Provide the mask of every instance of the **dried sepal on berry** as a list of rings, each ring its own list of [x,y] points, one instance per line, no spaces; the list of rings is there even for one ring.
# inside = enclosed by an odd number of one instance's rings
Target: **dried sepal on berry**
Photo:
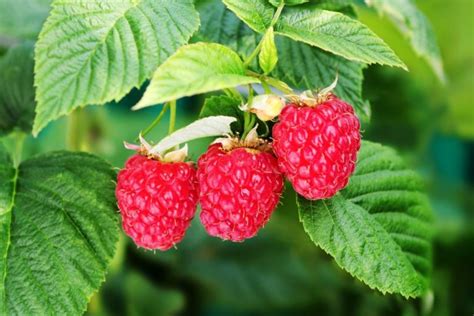
[[[338,74],[335,79],[329,86],[319,90],[314,91],[312,90],[307,90],[298,95],[292,94],[285,96],[291,104],[295,105],[304,106],[308,106],[313,107],[325,102],[330,99],[333,95],[332,91],[336,88],[338,81]]]
[[[170,150],[165,151],[163,154],[153,151],[153,146],[149,142],[145,140],[141,134],[139,135],[140,145],[133,144],[124,142],[124,146],[126,149],[133,150],[142,155],[149,157],[149,158],[159,160],[165,162],[183,162],[187,160],[188,154],[188,147],[186,143],[182,148],[178,147]]]
[[[219,138],[214,141],[213,144],[220,143],[222,147],[222,149],[226,151],[230,151],[236,148],[246,148],[246,150],[255,150],[263,152],[271,152],[272,150],[271,145],[269,141],[261,138],[260,139],[257,132],[258,126],[258,124],[252,128],[244,139],[230,135],[226,135],[226,137]]]

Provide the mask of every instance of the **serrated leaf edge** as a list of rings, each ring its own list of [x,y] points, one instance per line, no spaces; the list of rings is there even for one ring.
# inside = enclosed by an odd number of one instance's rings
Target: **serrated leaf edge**
[[[110,265],[112,261],[117,250],[117,246],[119,242],[119,238],[120,230],[118,226],[119,221],[117,217],[113,217],[114,222],[118,225],[114,225],[114,229],[117,237],[115,242],[113,246],[113,255],[108,258],[107,259],[104,265],[105,269],[103,274],[99,282],[98,287],[91,292],[87,297],[87,304],[84,304],[84,307],[81,312],[84,313],[88,310],[88,304],[94,295],[100,291],[101,285],[105,282],[107,274],[109,271]],[[19,172],[21,167],[21,163],[18,167],[13,167],[15,170],[15,175],[13,181],[12,201],[9,206],[3,214],[10,212],[11,213],[14,207],[17,194],[17,185],[19,178]],[[11,223],[10,221],[9,232],[9,236],[7,250],[3,259],[5,262],[5,270],[3,271],[2,282],[2,286],[4,289],[4,294],[6,294],[5,282],[8,268],[7,261],[9,250],[11,243]],[[5,314],[7,310],[6,297],[0,297],[0,299],[3,303]],[[116,173],[110,164],[104,160],[102,160],[102,163],[107,165],[110,169],[111,172]],[[90,153],[81,152],[80,155],[88,156],[94,158],[98,158]],[[59,153],[68,151],[55,151],[47,153],[50,154]],[[42,156],[43,154],[36,155],[30,159],[35,159]]]
[[[237,57],[239,61],[243,63],[241,57],[233,50],[227,46],[217,43],[199,42],[185,45],[181,47],[163,63],[157,68],[152,76],[152,82],[155,78],[156,74],[160,69],[161,67],[165,67],[169,64],[171,64],[175,61],[173,57],[185,51],[193,49],[200,46],[200,47],[211,46],[228,49],[230,51]],[[142,97],[137,104],[132,107],[132,110],[138,110],[164,102],[168,101],[176,96],[171,97],[165,100],[158,100],[158,102],[150,102],[148,99],[149,90],[149,86]],[[248,78],[248,83],[259,83],[260,81],[259,79],[245,75],[236,75],[239,76]],[[183,97],[188,97],[196,94],[185,94]],[[197,94],[206,93],[204,92],[198,92]],[[211,91],[216,91],[215,89]]]
[[[288,37],[294,40],[303,42],[307,44],[321,49],[328,52],[342,57],[349,60],[357,62],[361,62],[367,64],[378,64],[393,67],[399,67],[407,71],[408,71],[408,67],[406,65],[398,56],[388,44],[373,31],[368,27],[359,21],[355,19],[349,17],[341,13],[336,11],[332,11],[317,9],[318,11],[327,12],[346,19],[352,20],[358,23],[363,27],[375,38],[381,41],[381,44],[385,46],[388,51],[392,53],[394,59],[394,63],[371,62],[363,61],[354,57],[346,56],[340,54],[329,50],[320,46],[315,45],[309,41],[301,39],[297,39],[283,32],[278,31],[278,29],[275,30],[275,34],[277,34]],[[335,37],[329,34],[325,34],[326,37]],[[276,24],[277,27],[282,22],[278,21]],[[337,39],[340,37],[336,37],[336,41]]]
[[[296,198],[296,203],[299,210],[299,220],[302,225],[305,232],[309,237],[312,242],[323,250],[327,254],[337,262],[339,267],[345,271],[354,278],[360,281],[366,285],[373,290],[380,291],[383,295],[390,294],[400,294],[407,299],[411,299],[419,297],[421,295],[409,294],[402,292],[399,293],[394,291],[388,290],[383,290],[376,287],[368,283],[339,264],[337,259],[329,252],[327,248],[323,246],[315,240],[307,229],[303,222],[301,215],[301,207],[299,201],[298,194]],[[333,220],[325,201],[322,200],[323,205],[330,215],[331,219]],[[311,203],[314,201],[307,200]],[[407,261],[412,266],[411,262]],[[333,221],[334,225],[336,223]],[[353,203],[348,201],[346,202]],[[303,197],[300,198],[304,199]]]
[[[83,104],[73,105],[71,109],[60,115],[59,115],[45,123],[37,124],[37,119],[39,112],[40,105],[39,94],[35,92],[35,100],[37,103],[35,110],[35,116],[32,133],[35,138],[47,125],[63,116],[69,116],[74,110],[90,105],[88,104]],[[137,83],[130,88],[130,90],[117,95],[115,98],[109,99],[102,96],[94,103],[100,105],[112,101],[118,101],[128,94],[131,89],[140,88],[147,79],[143,79],[142,81]],[[44,35],[43,33],[50,30],[44,31],[44,26],[48,23],[49,17],[55,13],[59,0],[53,0],[50,11],[46,20],[43,25],[43,27],[38,36],[37,42],[41,40]],[[114,28],[118,20],[124,17],[129,10],[138,6],[144,0],[133,0],[133,5],[124,12],[113,24],[113,25],[105,35],[103,40],[100,44],[104,43],[109,34]],[[192,1],[191,5],[195,10],[198,17],[198,22],[194,31],[187,36],[185,43],[189,42],[194,33],[198,31],[201,25],[199,14],[195,7],[194,1]],[[38,90],[38,83],[36,79],[37,70],[36,61],[37,48],[35,44],[35,62],[34,73],[35,75],[34,86],[37,92]],[[97,45],[93,51],[97,50]],[[92,57],[88,57],[89,60]]]
[[[7,314],[6,291],[5,283],[7,274],[8,266],[7,261],[9,250],[11,243],[11,229],[12,211],[15,204],[16,195],[17,191],[17,186],[19,174],[19,167],[14,167],[12,162],[12,168],[14,168],[15,172],[12,182],[13,182],[12,197],[9,205],[4,212],[3,211],[0,215],[3,215],[9,213],[10,219],[8,230],[8,242],[6,246],[5,256],[1,259],[5,262],[4,271],[2,271],[1,282],[3,297],[0,297],[0,299],[3,303],[3,313]]]

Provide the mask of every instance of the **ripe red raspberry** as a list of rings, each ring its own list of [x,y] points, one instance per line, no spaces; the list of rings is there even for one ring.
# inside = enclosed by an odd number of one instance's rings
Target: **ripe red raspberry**
[[[238,242],[255,236],[260,228],[267,222],[278,203],[283,187],[283,178],[278,168],[277,161],[272,153],[245,147],[239,147],[228,150],[224,149],[221,143],[210,145],[206,154],[201,156],[198,162],[198,169],[197,174],[200,190],[200,201],[202,209],[200,217],[202,223],[209,234],[227,240]]]
[[[154,249],[167,250],[183,239],[185,233],[195,213],[198,198],[196,174],[194,168],[189,163],[179,162],[162,162],[137,154],[129,158],[124,168],[119,172],[116,190],[116,196],[122,217],[122,226],[127,235],[131,237],[138,246],[148,249]]]
[[[294,103],[287,105],[280,114],[279,121],[273,128],[273,147],[278,160],[280,169],[286,176],[292,184],[296,192],[308,199],[322,199],[331,197],[346,186],[355,167],[356,156],[360,146],[360,123],[354,113],[353,108],[333,95],[329,95],[324,101],[313,106],[304,104]]]

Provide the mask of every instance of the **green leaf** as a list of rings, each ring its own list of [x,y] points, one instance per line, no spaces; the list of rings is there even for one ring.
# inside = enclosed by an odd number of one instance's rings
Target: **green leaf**
[[[298,203],[301,222],[314,243],[334,257],[338,265],[371,287],[385,293],[397,293],[407,297],[418,297],[424,294],[428,288],[431,268],[431,237],[432,233],[431,212],[426,196],[422,192],[423,183],[416,173],[408,169],[400,157],[391,149],[374,143],[364,142],[358,158],[358,165],[348,187],[331,199],[310,201],[298,196]]]
[[[224,136],[231,133],[230,124],[236,121],[236,118],[228,116],[210,116],[198,120],[176,131],[162,139],[162,140],[148,152],[153,153],[163,153],[167,150],[189,141],[201,138],[215,136]]]
[[[304,43],[298,42],[286,37],[276,36],[276,44],[279,55],[279,59],[275,69],[273,70],[272,75],[296,88],[304,90],[324,87],[330,85],[338,73],[339,77],[338,84],[335,91],[340,98],[354,106],[359,117],[363,120],[367,121],[370,115],[370,107],[368,102],[362,98],[362,86],[363,76],[362,71],[364,64],[353,62]],[[230,46],[243,56],[249,55],[259,43],[261,37],[250,29],[218,0],[199,1],[197,7],[200,13],[202,25],[198,35],[203,40],[213,41]]]
[[[25,39],[35,39],[41,29],[41,27],[47,17],[50,7],[51,0],[24,0],[20,1],[16,0],[2,0],[0,3],[0,36],[4,36]]]
[[[225,5],[219,0],[199,0],[196,5],[201,18],[201,27],[197,35],[198,40],[221,43],[231,48],[244,58],[250,55],[260,41],[261,35],[253,31],[231,11],[227,9]],[[256,63],[251,65],[256,65]]]
[[[246,71],[243,63],[239,56],[231,49],[222,45],[211,43],[198,43],[185,46],[181,48],[162,65],[158,68],[153,76],[152,80],[143,97],[133,109],[138,109],[196,94],[204,93],[251,83],[258,83],[258,79],[246,75]]]
[[[312,1],[312,5],[316,8],[316,7],[320,9],[332,11],[336,11],[344,14],[352,18],[357,18],[357,14],[353,5],[354,4],[354,0],[319,0],[316,2]]]
[[[74,2],[57,0],[53,2],[53,8],[42,30],[36,47],[35,84],[37,88],[37,115],[33,130],[35,135],[51,121],[69,113],[75,108],[91,104],[100,104],[113,100],[119,100],[134,87],[139,87],[153,72],[156,68],[178,48],[187,42],[199,25],[199,18],[191,0],[129,0],[115,1],[83,0]]]
[[[311,0],[269,0],[269,1],[273,6],[277,7],[282,3],[280,2],[285,1],[285,5],[288,6],[296,5],[306,3],[310,1]]]
[[[234,132],[243,133],[243,120],[244,122],[243,112],[238,108],[241,104],[241,100],[237,98],[231,97],[224,95],[217,96],[212,96],[206,99],[200,113],[199,117],[202,118],[219,115],[233,117],[237,120],[231,124],[232,129]]]
[[[273,28],[270,28],[264,35],[260,53],[259,56],[259,64],[261,68],[264,72],[266,74],[270,73],[275,67],[278,61],[278,55],[277,48],[275,44],[275,38]]]
[[[300,7],[288,8],[283,12],[278,23],[275,26],[275,32],[320,48],[338,55],[350,60],[361,62],[369,64],[376,63],[384,65],[401,67],[406,69],[405,65],[385,43],[379,37],[363,24],[358,21],[338,12],[322,10],[315,6],[305,6],[304,8]]]
[[[223,3],[251,28],[256,32],[263,33],[269,28],[276,9],[270,3],[265,0],[223,0]]]
[[[383,41],[367,27],[358,21],[338,12],[323,10],[319,8],[318,4],[308,4],[299,6],[285,8],[274,28],[276,34],[280,34],[306,43],[341,56],[347,59],[370,64],[375,63],[385,65],[401,67],[406,69],[405,65]],[[255,31],[263,33],[270,25],[275,8],[265,0],[223,0],[227,7]]]
[[[24,44],[10,48],[5,56],[0,58],[0,136],[7,134],[16,129],[18,129],[26,133],[30,132],[32,127],[36,103],[33,82],[33,71],[34,67],[33,48],[33,43],[24,43]]]
[[[411,44],[415,52],[421,57],[426,59],[435,73],[442,82],[446,80],[441,57],[434,32],[430,23],[424,14],[418,9],[413,1],[409,0],[365,0],[367,5],[376,9],[379,14],[387,16],[401,32],[404,35],[411,40]]]
[[[308,2],[310,2],[313,4],[317,5],[319,8],[328,10],[333,11],[337,11],[344,10],[348,7],[352,7],[355,1],[353,0],[318,0],[316,1],[312,0]]]
[[[80,314],[85,311],[88,300],[104,280],[106,269],[113,256],[118,238],[118,220],[114,195],[114,184],[115,174],[110,165],[95,156],[81,153],[59,152],[44,154],[23,162],[16,170],[13,166],[11,160],[2,148],[0,150],[0,315],[61,315]]]
[[[9,246],[11,219],[11,210],[13,206],[16,187],[16,180],[18,176],[17,171],[14,167],[12,159],[5,150],[3,146],[0,143],[0,259],[0,303],[0,314],[4,315],[7,311],[6,306],[6,296],[5,279],[7,268],[7,263],[5,259],[7,256]]]
[[[280,79],[299,89],[313,89],[328,86],[333,82],[337,73],[338,77],[338,84],[335,89],[335,93],[338,97],[352,105],[361,119],[368,120],[370,116],[370,106],[368,102],[363,99],[362,94],[363,69],[364,65],[360,63],[352,62],[348,60],[300,42],[297,42],[285,37],[277,37],[276,42],[280,58],[273,74]]]

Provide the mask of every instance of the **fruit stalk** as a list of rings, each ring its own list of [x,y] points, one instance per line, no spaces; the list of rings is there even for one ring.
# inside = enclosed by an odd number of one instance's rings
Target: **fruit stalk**
[[[13,162],[15,167],[18,167],[21,161],[22,154],[23,150],[23,146],[25,138],[26,138],[26,134],[22,132],[18,132],[15,136],[15,148],[13,158]]]
[[[144,130],[141,133],[142,136],[146,136],[161,120],[164,115],[167,111],[169,107],[169,103],[165,103],[160,113],[159,114],[151,124]],[[138,141],[138,138],[137,139]]]
[[[258,55],[262,47],[264,41],[262,40],[266,37],[264,35],[257,46],[247,58],[245,59],[244,64],[245,68],[249,68],[248,67],[256,56]],[[282,1],[279,5],[272,19],[271,25],[270,25],[268,29],[272,28],[275,25],[279,18],[284,7],[286,1]]]
[[[169,124],[168,135],[174,132],[175,127],[176,115],[176,100],[174,100],[169,103],[170,113],[170,119]]]

